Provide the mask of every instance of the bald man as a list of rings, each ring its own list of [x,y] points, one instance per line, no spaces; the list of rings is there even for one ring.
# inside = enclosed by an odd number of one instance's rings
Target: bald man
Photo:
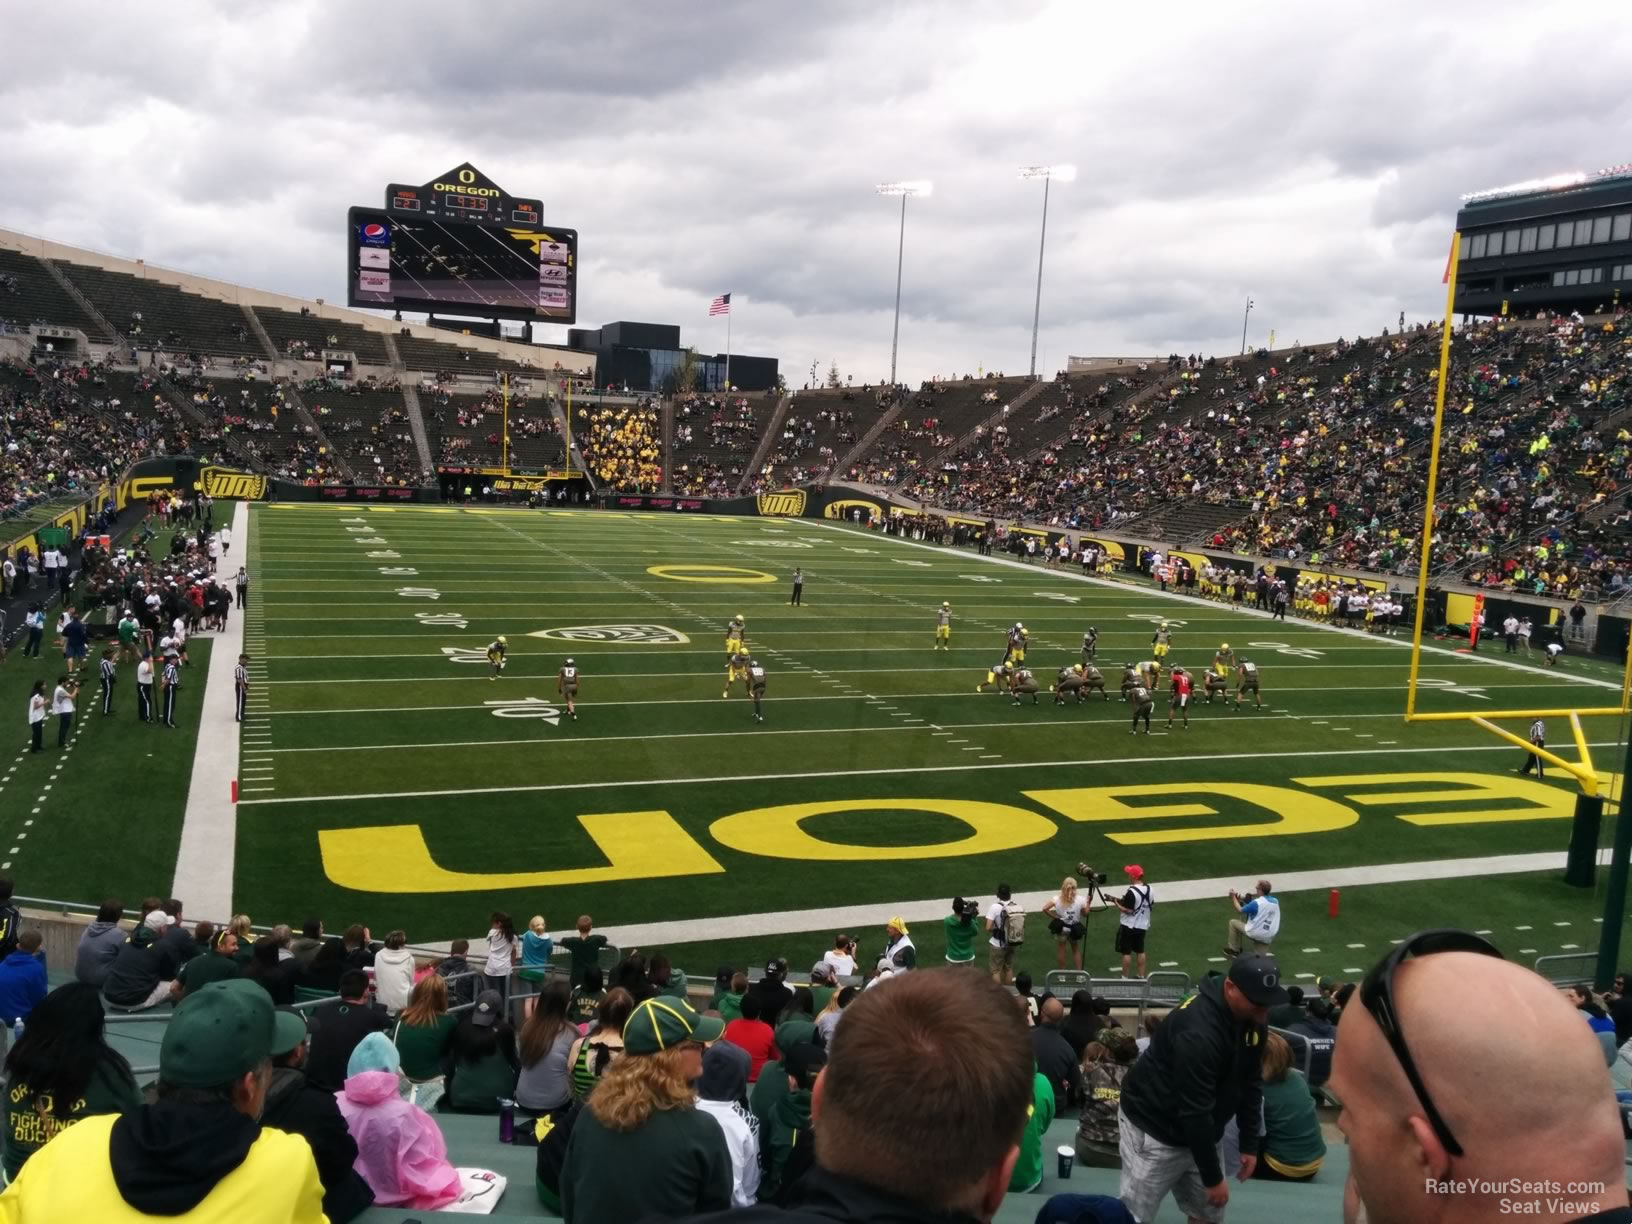
[[[1407,959],[1394,971],[1393,994],[1396,1023],[1432,1103],[1463,1156],[1452,1155],[1359,991],[1343,1012],[1330,1086],[1344,1104],[1339,1123],[1350,1144],[1351,1182],[1370,1224],[1475,1224],[1497,1219],[1618,1224],[1630,1221],[1622,1127],[1600,1045],[1579,1014],[1550,983],[1522,966],[1472,951],[1444,951]],[[1481,1193],[1497,1182],[1557,1183],[1554,1193]],[[1346,1197],[1345,1218],[1352,1222],[1358,1214],[1353,1194]],[[1468,1183],[1429,1193],[1428,1182]]]

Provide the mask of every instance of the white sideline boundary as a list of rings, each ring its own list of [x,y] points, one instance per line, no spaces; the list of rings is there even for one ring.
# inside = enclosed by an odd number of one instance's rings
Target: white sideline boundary
[[[1045,571],[1036,566],[1004,557],[984,556],[884,535],[877,535],[819,520],[802,520],[804,525],[927,551],[943,557],[954,556],[1040,575],[1048,574],[1091,585],[1125,590],[1132,589],[1152,598],[1169,600],[1191,608],[1209,607],[1272,622],[1276,619],[1267,611],[1224,604],[1144,586],[1131,587],[1126,583],[1061,570]],[[1466,654],[1424,642],[1421,649],[1462,662],[1481,663],[1531,673],[1542,673],[1541,668],[1475,653]],[[1411,647],[1410,638],[1380,636],[1363,631],[1309,621],[1298,621],[1305,627],[1356,638],[1371,643]],[[1620,683],[1561,672],[1559,677],[1577,683],[1620,691]]]
[[[235,721],[233,672],[243,647],[246,610],[234,609],[228,618],[226,630],[213,636],[208,671],[200,702],[200,724],[171,894],[185,902],[186,912],[223,920],[232,914],[232,892],[235,866],[236,814],[231,798],[231,784],[237,775],[240,725]],[[250,515],[247,501],[236,502],[231,523],[233,542],[241,548],[240,563],[247,565],[250,548]],[[232,558],[230,554],[221,561],[226,567]]]

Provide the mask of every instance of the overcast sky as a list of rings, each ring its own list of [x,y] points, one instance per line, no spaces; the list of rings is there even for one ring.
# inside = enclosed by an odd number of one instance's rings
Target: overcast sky
[[[712,295],[733,292],[733,350],[778,356],[790,384],[803,384],[813,361],[874,382],[888,374],[899,211],[873,184],[892,179],[933,179],[934,196],[908,204],[899,368],[903,378],[1027,368],[1043,185],[1017,179],[1023,163],[1076,163],[1081,177],[1051,190],[1038,369],[1051,374],[1071,355],[1235,352],[1249,294],[1252,343],[1332,340],[1443,312],[1442,264],[1460,193],[1541,175],[1632,160],[1632,25],[1593,5],[1375,3],[1368,5],[999,3],[560,3],[279,0],[265,5],[62,1],[6,7],[0,97],[0,226],[291,294],[342,301],[347,206],[380,204],[386,181],[423,182],[467,159],[513,194],[542,196],[547,219],[580,231],[579,326],[626,318],[675,323],[702,352],[724,349],[725,323],[705,316]]]

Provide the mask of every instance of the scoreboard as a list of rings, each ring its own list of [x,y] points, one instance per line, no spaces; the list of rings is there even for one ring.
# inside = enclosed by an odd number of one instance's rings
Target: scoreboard
[[[577,231],[543,225],[543,205],[539,199],[511,196],[468,162],[420,186],[389,183],[383,208],[352,207],[348,214],[348,305],[567,324],[576,322]]]

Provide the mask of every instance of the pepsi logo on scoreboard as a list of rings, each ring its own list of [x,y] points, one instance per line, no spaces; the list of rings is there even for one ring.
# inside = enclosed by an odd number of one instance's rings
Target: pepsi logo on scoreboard
[[[377,222],[361,223],[358,228],[359,232],[359,244],[363,246],[380,247],[386,247],[390,245],[390,231],[387,225]]]

